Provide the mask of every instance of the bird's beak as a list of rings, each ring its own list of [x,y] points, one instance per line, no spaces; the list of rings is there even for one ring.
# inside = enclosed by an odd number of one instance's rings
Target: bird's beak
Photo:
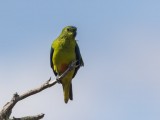
[[[77,33],[75,30],[73,33],[74,38],[75,36],[76,38]]]

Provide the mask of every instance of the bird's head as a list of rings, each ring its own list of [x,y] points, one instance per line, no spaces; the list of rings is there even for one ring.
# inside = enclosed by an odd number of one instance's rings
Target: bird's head
[[[63,27],[62,34],[62,35],[70,38],[75,38],[77,34],[77,28],[74,26],[68,26],[64,28]]]

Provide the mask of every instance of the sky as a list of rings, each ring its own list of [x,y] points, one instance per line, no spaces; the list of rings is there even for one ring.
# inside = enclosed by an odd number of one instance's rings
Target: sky
[[[42,84],[51,77],[53,81],[55,77],[50,67],[50,49],[52,41],[59,35],[63,27],[70,25],[76,26],[78,30],[77,39],[84,62],[85,66],[81,68],[76,76],[73,80],[73,90],[74,100],[65,105],[63,98],[62,86],[58,84],[44,91],[17,103],[14,108],[11,116],[19,117],[31,115],[35,115],[41,113],[45,113],[44,120],[100,120],[159,120],[160,118],[160,62],[160,2],[159,0],[87,0],[40,0],[4,0],[0,2],[0,97],[0,109],[10,100],[15,92],[21,94],[26,91]]]

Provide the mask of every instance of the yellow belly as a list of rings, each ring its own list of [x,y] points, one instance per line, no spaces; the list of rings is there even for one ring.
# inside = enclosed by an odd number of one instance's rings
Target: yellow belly
[[[56,52],[55,50],[53,57],[54,70],[58,73],[59,73],[59,75],[63,73],[68,67],[71,63],[71,62],[76,60],[76,56],[74,50],[72,50],[68,49],[70,50],[63,49],[65,50],[61,49],[63,50],[59,50]]]

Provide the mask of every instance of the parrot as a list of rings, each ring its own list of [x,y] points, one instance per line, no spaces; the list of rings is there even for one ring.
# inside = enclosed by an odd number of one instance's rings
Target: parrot
[[[70,71],[68,73],[60,82],[62,84],[64,97],[64,102],[67,103],[68,103],[69,98],[71,100],[73,100],[72,81],[72,80],[75,76],[77,73],[77,72],[81,66],[84,66],[84,64],[80,51],[79,47],[77,43],[77,39],[76,41],[75,38],[77,34],[77,28],[74,26],[67,26],[63,28],[61,33],[60,34],[52,43],[50,53],[50,65],[52,69],[54,74],[56,77],[59,76],[65,72],[65,71],[69,66],[72,62],[76,61],[76,67]]]

